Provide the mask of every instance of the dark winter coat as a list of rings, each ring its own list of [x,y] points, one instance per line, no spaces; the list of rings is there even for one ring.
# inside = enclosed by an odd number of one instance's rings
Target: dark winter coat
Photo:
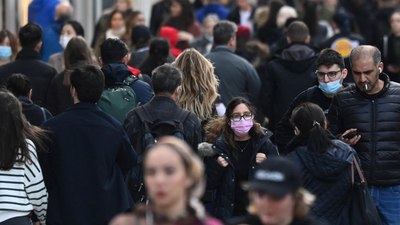
[[[310,214],[328,224],[335,225],[342,225],[340,219],[342,210],[347,207],[349,197],[351,189],[351,171],[352,157],[356,155],[355,150],[353,149],[347,144],[338,140],[333,140],[334,146],[330,147],[326,152],[322,153],[313,152],[307,148],[307,145],[299,145],[286,157],[298,165],[301,170],[304,189],[306,189],[316,196],[316,200],[313,204]]]
[[[50,85],[48,94],[47,99],[46,107],[51,111],[53,115],[57,115],[65,111],[74,104],[73,103],[73,102],[70,90],[70,86],[66,86],[63,84],[65,71],[63,71],[55,76],[52,80]]]
[[[205,199],[206,205],[211,214],[220,219],[225,220],[233,217],[235,197],[235,182],[237,182],[235,178],[235,170],[233,162],[231,159],[233,159],[232,151],[231,147],[226,144],[221,137],[219,137],[209,154],[199,153],[203,155],[207,155],[209,156],[204,158],[207,177],[207,189]],[[250,142],[252,153],[249,169],[248,167],[248,179],[252,178],[257,167],[256,158],[256,153],[263,153],[268,157],[279,155],[276,148],[272,143],[267,136],[261,136],[256,135],[250,139]],[[223,157],[229,164],[227,167],[223,167],[218,164],[216,160],[219,156]]]
[[[400,184],[400,141],[399,137],[400,129],[400,84],[391,82],[386,74],[380,74],[379,79],[384,80],[384,86],[380,92],[370,95],[363,92],[356,86],[338,94],[334,98],[328,113],[329,128],[333,134],[341,134],[345,131],[351,128],[356,128],[361,135],[361,139],[353,146],[359,156],[366,179],[369,185],[378,186],[388,186]]]
[[[276,125],[289,107],[291,103],[297,95],[308,88],[318,84],[318,81],[315,74],[316,67],[315,62],[317,58],[317,54],[314,49],[304,44],[294,43],[286,48],[274,59],[267,63],[265,74],[260,75],[262,84],[261,89],[259,102],[261,107],[260,108],[269,119],[269,128],[274,131]]]
[[[400,71],[395,72],[391,72],[387,69],[389,65],[394,66],[400,67],[400,52],[397,50],[400,49],[400,37],[396,37],[393,33],[389,35],[384,35],[380,44],[379,49],[381,50],[382,54],[382,60],[384,63],[384,72],[388,74],[390,78],[390,80],[396,82],[400,82]]]
[[[128,69],[127,65],[120,63],[113,64],[108,64],[101,67],[105,77],[105,88],[110,87],[117,86],[121,85],[124,80],[129,76],[133,76],[132,72]],[[130,86],[133,90],[135,92],[138,104],[142,105],[150,101],[154,94],[152,89],[149,84],[139,79],[135,79]]]
[[[316,85],[302,92],[298,95],[296,97],[291,103],[288,109],[283,116],[277,125],[274,135],[275,139],[275,144],[277,144],[278,149],[281,154],[285,154],[290,153],[286,150],[286,146],[294,136],[295,138],[294,129],[290,121],[290,118],[293,110],[302,103],[307,102],[311,102],[316,104],[321,107],[325,114],[327,115],[333,96],[331,97],[326,96],[318,86]],[[350,87],[346,84],[343,84],[345,88]]]
[[[35,104],[27,97],[18,97],[19,101],[21,102],[22,108],[23,113],[30,124],[37,126],[41,126],[44,122],[52,118],[52,114],[45,108],[39,106]]]
[[[22,49],[17,55],[15,61],[4,65],[0,66],[0,85],[5,85],[8,79],[12,74],[17,73],[21,73],[25,75],[30,79],[32,87],[32,100],[36,105],[44,106],[46,101],[48,89],[50,85],[51,80],[57,73],[55,69],[48,64],[41,61],[40,58],[40,54],[32,49]]]
[[[124,179],[131,168],[136,165],[136,155],[123,128],[119,122],[101,110],[94,103],[77,103],[65,112],[44,123],[44,127],[49,130],[50,143],[48,152],[39,156],[44,174],[44,178],[49,195],[47,217],[47,224],[52,225],[72,224],[79,225],[107,225],[114,215],[129,210],[132,206],[132,200],[129,195]]]
[[[251,101],[256,104],[259,93],[260,89],[260,80],[258,75],[256,71],[252,65],[247,61],[243,58],[237,55],[230,49],[226,46],[217,46],[208,54],[205,56],[215,65],[215,73],[218,77],[220,81],[218,91],[221,97],[222,102],[227,105],[232,98],[239,96],[247,97]]]
[[[151,101],[143,106],[150,113],[150,117],[155,120],[160,120],[164,121],[173,120],[177,118],[181,113],[184,109],[179,108],[179,107],[171,98],[163,96],[155,96]],[[130,139],[132,144],[139,154],[142,154],[144,151],[143,146],[144,126],[139,117],[135,109],[128,113],[126,118],[124,122],[124,127]],[[196,151],[198,145],[202,140],[200,119],[199,121],[198,117],[194,113],[190,112],[190,114],[185,121],[181,121],[183,125],[185,141]]]

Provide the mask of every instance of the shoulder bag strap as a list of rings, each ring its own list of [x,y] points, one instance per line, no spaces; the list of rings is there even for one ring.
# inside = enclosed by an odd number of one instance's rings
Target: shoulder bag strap
[[[43,107],[40,107],[42,112],[42,114],[44,121],[47,121],[47,116],[45,111]]]
[[[358,162],[356,158],[355,157],[354,155],[353,158],[353,163],[355,167],[360,178],[361,183],[365,183],[365,178],[362,171],[361,170]],[[354,168],[353,170],[353,176],[352,180],[353,179],[352,181],[354,185]]]
[[[149,132],[150,130],[149,126],[148,125],[149,122],[152,122],[151,118],[148,116],[150,116],[146,109],[142,106],[140,106],[135,109],[137,116],[138,114],[139,120],[143,123],[145,130],[145,132]]]

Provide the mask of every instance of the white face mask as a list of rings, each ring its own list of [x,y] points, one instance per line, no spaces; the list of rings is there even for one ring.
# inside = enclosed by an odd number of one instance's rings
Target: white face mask
[[[65,49],[68,43],[72,38],[72,36],[62,35],[60,36],[60,40],[59,42],[61,46]]]

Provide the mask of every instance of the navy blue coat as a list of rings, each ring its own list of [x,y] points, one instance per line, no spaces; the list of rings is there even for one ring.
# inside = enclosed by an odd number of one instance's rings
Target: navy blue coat
[[[231,147],[226,144],[220,136],[216,142],[215,146],[212,147],[215,154],[210,157],[206,157],[205,159],[207,178],[207,183],[206,200],[207,207],[211,214],[216,217],[223,220],[233,217],[235,197],[235,170],[234,165],[231,160],[233,157],[231,153]],[[258,137],[258,135],[251,138],[252,154],[250,165],[248,169],[249,179],[252,178],[257,167],[256,158],[256,153],[263,153],[267,155],[267,157],[278,155],[277,148],[272,143],[267,136]],[[230,164],[226,167],[223,167],[218,164],[216,160],[220,155]]]
[[[51,81],[57,72],[53,67],[46,63],[40,60],[40,54],[36,51],[32,49],[22,49],[17,55],[15,61],[0,66],[0,86],[3,85],[5,86],[8,79],[12,74],[17,73],[21,73],[27,76],[30,80],[32,87],[32,101],[36,104],[40,106],[44,106],[46,102],[47,94]]]
[[[334,225],[338,224],[345,225],[341,219],[343,208],[348,207],[348,198],[350,197],[352,185],[351,180],[351,167],[353,156],[357,157],[355,150],[347,144],[338,140],[333,140],[334,146],[330,147],[323,153],[318,153],[310,151],[307,147],[307,145],[298,145],[291,153],[287,155],[287,158],[297,164],[300,169],[304,188],[306,189],[316,196],[316,200],[313,204],[310,214],[316,218],[329,224]]]
[[[128,192],[124,179],[131,168],[136,165],[136,155],[122,126],[119,122],[102,111],[94,103],[77,103],[65,112],[45,122],[43,126],[49,130],[50,141],[48,153],[43,153],[40,157],[43,169],[46,186],[49,193],[47,219],[47,224],[52,225],[70,224],[79,225],[106,225],[112,217],[121,212],[129,210],[132,206],[132,201]]]

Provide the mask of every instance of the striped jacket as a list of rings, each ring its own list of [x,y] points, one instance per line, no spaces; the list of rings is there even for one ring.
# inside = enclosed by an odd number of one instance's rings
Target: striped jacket
[[[29,140],[27,140],[31,160],[28,160],[24,163],[16,163],[9,171],[0,170],[0,222],[16,217],[29,215],[33,210],[36,215],[42,224],[45,224],[47,208],[47,191],[43,179],[42,171],[39,164],[37,155],[34,144]]]

